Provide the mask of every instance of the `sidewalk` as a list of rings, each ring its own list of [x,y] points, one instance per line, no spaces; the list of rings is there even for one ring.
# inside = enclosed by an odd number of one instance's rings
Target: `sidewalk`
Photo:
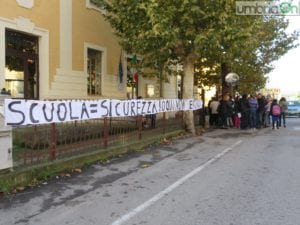
[[[243,131],[235,129],[217,129],[208,131],[200,136],[187,137],[183,136],[179,139],[164,139],[161,144],[152,145],[138,152],[132,152],[102,163],[98,162],[86,167],[80,168],[72,173],[64,173],[35,187],[18,192],[15,196],[9,196],[0,200],[0,225],[20,224],[45,224],[49,225],[60,224],[72,224],[77,225],[89,223],[94,224],[112,224],[111,222],[148,200],[196,169],[206,164],[218,155],[222,155],[224,151],[228,151],[224,157],[220,158],[200,176],[196,176],[188,182],[186,186],[193,187],[196,193],[211,189],[213,184],[219,184],[223,189],[224,185],[219,183],[227,168],[229,172],[228,174],[233,180],[237,178],[231,175],[236,171],[238,175],[241,169],[245,172],[249,172],[248,167],[255,169],[257,159],[261,159],[261,169],[263,169],[265,158],[261,158],[262,153],[267,154],[264,147],[260,149],[252,144],[255,140],[259,146],[266,137],[265,147],[269,148],[268,143],[286,130],[273,131],[269,129],[265,129],[254,131]],[[177,197],[165,196],[172,203],[180,205],[184,201],[179,201],[183,195],[189,203],[190,191],[183,186],[181,195]],[[157,205],[165,208],[165,199]],[[237,147],[232,147],[237,143],[243,143]],[[251,159],[246,167],[242,166]],[[235,196],[235,190],[230,195]],[[211,199],[211,195],[204,198]],[[223,190],[226,196],[227,189]],[[175,191],[173,196],[179,193]],[[224,171],[223,165],[227,166]],[[202,189],[197,189],[202,185]],[[229,182],[229,186],[233,183]]]
[[[162,140],[174,137],[179,135],[183,133],[183,130],[178,129],[172,132],[166,133],[165,135],[161,134],[153,135],[149,137],[145,137],[142,141],[132,141],[126,145],[118,146],[114,146],[106,148],[100,149],[96,151],[74,156],[66,159],[56,160],[56,161],[40,165],[32,166],[23,168],[19,168],[13,171],[0,171],[0,195],[3,195],[3,193],[14,192],[17,190],[22,190],[26,187],[33,187],[44,181],[56,176],[61,173],[72,173],[76,169],[84,167],[95,163],[108,161],[111,159],[120,157],[124,155],[129,154],[133,152],[142,151],[145,147],[153,144],[158,143]]]
[[[136,157],[167,146],[169,148],[175,149],[172,154],[186,150],[182,145],[191,145],[196,144],[199,137],[207,137],[217,139],[223,139],[254,135],[258,132],[250,131],[251,130],[244,131],[236,129],[207,129],[203,135],[201,136],[190,137],[180,131],[170,133],[165,136],[161,135],[126,146],[123,146],[119,148],[110,148],[103,151],[92,154],[82,155],[79,157],[69,159],[66,161],[60,161],[40,167],[34,167],[16,171],[6,174],[0,174],[0,192],[12,192],[16,193],[16,190],[22,191],[23,189],[34,188],[39,185],[55,178],[67,177],[71,176],[89,165],[98,164],[105,165],[111,162],[116,162],[129,159],[132,157]],[[203,128],[198,134],[203,132]]]

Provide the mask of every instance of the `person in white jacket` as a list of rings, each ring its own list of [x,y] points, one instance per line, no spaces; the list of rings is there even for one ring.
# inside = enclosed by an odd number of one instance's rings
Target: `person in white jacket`
[[[219,102],[216,97],[213,97],[211,102],[209,104],[208,109],[209,107],[210,116],[209,120],[210,122],[210,126],[218,126],[219,117],[218,112],[218,108],[220,103]]]

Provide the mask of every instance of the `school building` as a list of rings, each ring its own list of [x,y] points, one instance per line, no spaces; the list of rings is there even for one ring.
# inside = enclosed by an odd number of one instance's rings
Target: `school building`
[[[136,70],[130,67],[130,60],[134,56],[122,50],[111,26],[103,17],[104,10],[99,6],[95,5],[92,0],[0,0],[0,88],[11,94],[12,98],[31,99],[97,99],[114,98],[118,99],[135,98],[139,96],[146,98],[177,98],[180,91],[180,78],[176,76],[170,76],[167,82],[161,82],[156,78],[145,78]],[[123,73],[119,73],[119,65],[122,65]]]

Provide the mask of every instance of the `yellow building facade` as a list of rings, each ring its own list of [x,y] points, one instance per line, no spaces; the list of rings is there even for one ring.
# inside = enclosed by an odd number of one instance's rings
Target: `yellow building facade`
[[[135,98],[137,95],[154,98],[160,96],[159,91],[162,90],[162,96],[166,98],[176,98],[178,90],[177,80],[175,76],[170,78],[168,83],[164,83],[162,88],[157,79],[147,79],[140,76],[138,80],[138,93],[129,90],[126,83],[128,74],[127,63],[130,57],[123,52],[113,31],[108,22],[104,20],[103,11],[89,0],[0,0],[0,88],[11,94],[13,98],[40,99],[87,99],[110,98],[125,99],[129,97]],[[122,83],[119,74],[119,65],[121,61],[123,72]]]

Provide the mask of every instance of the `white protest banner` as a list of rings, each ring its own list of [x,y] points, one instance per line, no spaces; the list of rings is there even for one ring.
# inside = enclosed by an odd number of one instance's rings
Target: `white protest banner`
[[[164,112],[178,111],[195,110],[202,108],[202,101],[191,99],[169,99],[149,100],[145,99],[127,100],[116,100],[112,99],[94,100],[73,100],[51,101],[26,100],[14,99],[5,99],[5,124],[7,125],[16,126],[34,124],[58,123],[63,122],[93,119],[108,117],[118,117],[154,114]]]

